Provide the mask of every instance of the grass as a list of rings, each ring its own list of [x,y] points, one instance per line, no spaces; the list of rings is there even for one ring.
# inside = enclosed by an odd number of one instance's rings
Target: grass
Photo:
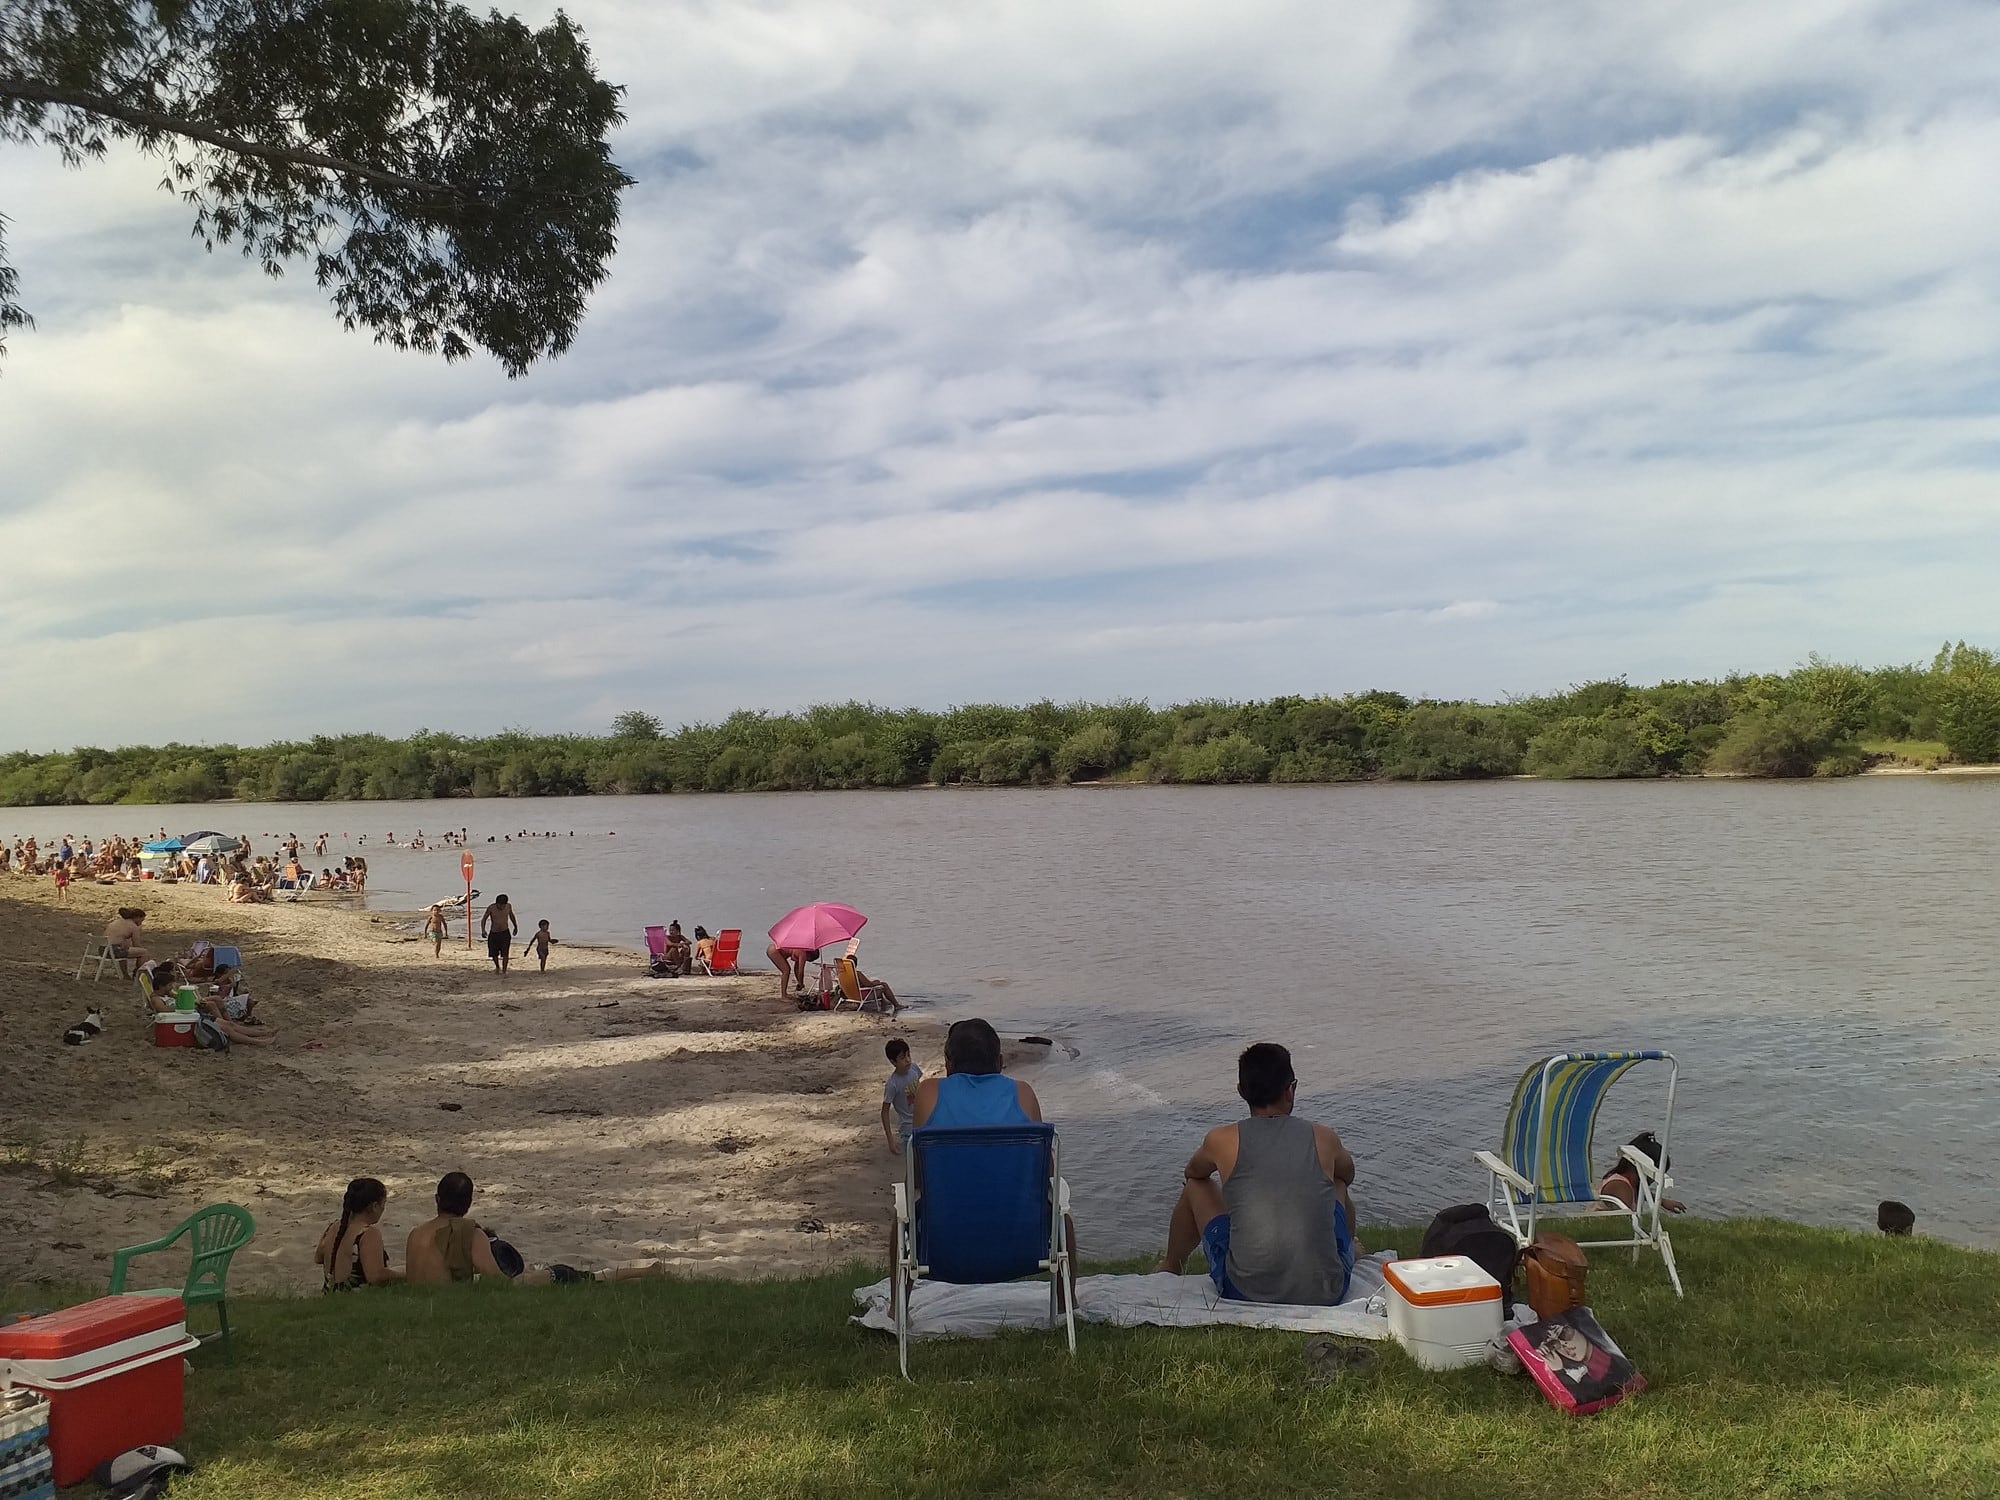
[[[1892,763],[1932,770],[1947,759],[1949,753],[1943,741],[1899,740],[1869,740],[1860,742],[1859,748],[1864,754],[1883,757]]]
[[[1035,1334],[917,1346],[914,1386],[898,1378],[893,1340],[848,1326],[849,1292],[875,1271],[787,1283],[655,1282],[553,1289],[386,1290],[330,1298],[234,1300],[237,1363],[208,1348],[196,1357],[184,1447],[199,1466],[175,1498],[552,1497],[963,1495],[1515,1497],[1993,1497],[2000,1480],[2000,1256],[1920,1240],[1892,1241],[1757,1220],[1677,1226],[1690,1299],[1676,1301],[1653,1258],[1633,1267],[1617,1252],[1594,1259],[1591,1300],[1653,1388],[1595,1419],[1570,1419],[1546,1406],[1528,1381],[1480,1369],[1426,1375],[1388,1344],[1375,1368],[1308,1390],[1301,1335],[1235,1330],[1082,1329],[1073,1363],[1056,1337]],[[0,1287],[0,1311],[56,1305],[54,1288]],[[1412,1233],[1377,1230],[1370,1243],[1412,1248]]]

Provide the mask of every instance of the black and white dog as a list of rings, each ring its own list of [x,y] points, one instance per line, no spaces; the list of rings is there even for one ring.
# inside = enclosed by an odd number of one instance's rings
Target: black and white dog
[[[87,1012],[84,1019],[66,1029],[63,1035],[64,1044],[79,1045],[97,1036],[104,1028],[104,1020],[102,1010],[94,1007]]]

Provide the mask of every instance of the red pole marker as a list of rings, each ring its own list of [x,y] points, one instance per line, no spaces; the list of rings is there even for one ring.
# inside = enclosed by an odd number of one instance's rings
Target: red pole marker
[[[472,916],[473,890],[472,884],[475,866],[474,856],[469,851],[461,856],[461,870],[466,882],[466,914],[467,930],[466,947],[471,948],[473,944]]]

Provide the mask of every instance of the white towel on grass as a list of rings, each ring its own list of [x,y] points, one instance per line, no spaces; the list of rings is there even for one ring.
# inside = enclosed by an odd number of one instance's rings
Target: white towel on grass
[[[1385,1339],[1391,1336],[1386,1314],[1369,1312],[1370,1299],[1383,1290],[1383,1264],[1396,1258],[1392,1250],[1358,1259],[1351,1276],[1348,1301],[1329,1307],[1254,1303],[1221,1299],[1207,1274],[1176,1276],[1169,1273],[1083,1276],[1077,1282],[1078,1320],[1122,1326],[1150,1325],[1176,1327],[1232,1325],[1330,1334],[1367,1339]],[[920,1281],[911,1302],[912,1332],[916,1338],[988,1337],[1004,1329],[1047,1329],[1050,1287],[1046,1278],[993,1285],[963,1285]],[[888,1278],[854,1291],[861,1311],[850,1320],[866,1327],[895,1332]]]

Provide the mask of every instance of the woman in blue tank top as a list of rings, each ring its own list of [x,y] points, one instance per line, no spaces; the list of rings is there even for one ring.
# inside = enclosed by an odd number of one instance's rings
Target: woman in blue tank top
[[[1042,1120],[1039,1102],[1031,1086],[1002,1074],[1000,1040],[988,1021],[975,1018],[955,1022],[948,1031],[945,1046],[946,1076],[926,1079],[919,1084],[914,1103],[914,1127],[933,1126],[947,1128],[1023,1124]]]

